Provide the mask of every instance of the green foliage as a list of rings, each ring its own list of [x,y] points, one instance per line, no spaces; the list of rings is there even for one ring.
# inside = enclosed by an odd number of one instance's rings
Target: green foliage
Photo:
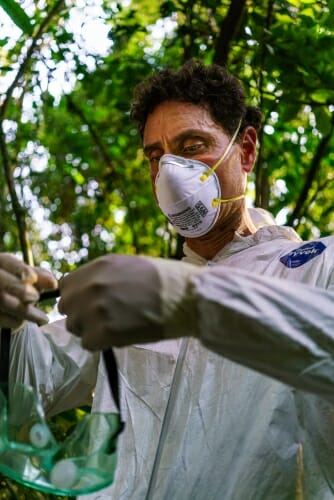
[[[71,30],[69,22],[75,14],[83,16],[83,9],[73,1],[54,13],[24,69],[15,91],[8,101],[3,123],[6,133],[6,149],[22,207],[25,211],[36,263],[48,261],[61,273],[106,252],[140,253],[173,256],[177,245],[177,240],[156,207],[153,199],[148,169],[140,149],[140,139],[128,117],[133,87],[159,66],[179,66],[188,57],[199,57],[209,63],[217,57],[216,49],[222,29],[232,3],[222,3],[211,0],[182,2],[178,0],[160,2],[137,0],[127,5],[104,2],[99,13],[109,31],[109,47],[102,55],[86,48],[78,33]],[[287,217],[306,238],[314,234],[316,224],[320,234],[329,234],[333,223],[330,191],[332,171],[333,117],[333,6],[331,1],[269,0],[261,3],[250,1],[231,31],[227,65],[244,82],[250,102],[261,107],[264,116],[257,166],[251,179],[255,186],[255,203]],[[13,211],[5,180],[2,176],[1,216],[0,233],[3,250],[18,250],[18,230],[13,223]],[[3,67],[14,76],[22,66],[27,48],[34,40],[30,37],[20,37],[14,45],[4,38],[0,46]],[[52,5],[36,1],[32,23],[37,33]],[[41,225],[36,218],[37,203],[43,208],[45,221]],[[63,87],[55,88],[60,70],[64,72]],[[95,1],[91,0],[88,7],[94,12]]]

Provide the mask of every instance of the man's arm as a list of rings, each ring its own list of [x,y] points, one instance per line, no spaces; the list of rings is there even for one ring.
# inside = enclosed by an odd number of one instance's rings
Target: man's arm
[[[123,346],[185,336],[197,337],[205,346],[223,356],[298,388],[316,393],[333,402],[334,398],[334,291],[271,277],[262,276],[222,265],[204,268],[177,261],[115,255],[109,255],[83,266],[60,282],[62,311],[68,315],[67,322],[69,329],[82,338],[84,345],[91,350],[114,345]]]
[[[316,393],[334,403],[334,288],[327,290],[312,286],[266,276],[260,276],[233,268],[233,272],[225,266],[217,266],[192,278],[192,292],[196,303],[198,323],[197,334],[204,345],[228,358],[300,389]]]

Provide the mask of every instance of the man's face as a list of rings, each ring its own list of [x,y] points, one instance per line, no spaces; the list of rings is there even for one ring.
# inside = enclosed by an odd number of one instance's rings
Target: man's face
[[[202,161],[211,167],[215,164],[225,151],[231,139],[220,126],[215,123],[207,110],[203,106],[172,101],[159,104],[147,118],[143,137],[144,151],[150,163],[151,175],[153,185],[158,172],[160,157],[165,154],[172,154]],[[227,157],[217,169],[216,173],[221,184],[222,198],[232,197],[244,192],[247,168],[245,170],[242,158],[242,147],[236,142],[232,147]]]

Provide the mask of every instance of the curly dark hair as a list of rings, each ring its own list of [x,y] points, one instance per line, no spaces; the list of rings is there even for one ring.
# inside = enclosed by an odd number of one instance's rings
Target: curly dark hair
[[[246,105],[246,94],[241,82],[224,67],[214,64],[206,66],[202,62],[195,60],[188,60],[179,70],[169,69],[162,69],[146,79],[135,87],[131,109],[131,117],[136,123],[142,138],[148,115],[161,103],[168,101],[176,101],[201,105],[207,109],[214,121],[222,127],[226,133],[232,136],[241,120],[240,134],[245,127],[251,125],[258,131],[261,124],[261,111],[256,107]]]

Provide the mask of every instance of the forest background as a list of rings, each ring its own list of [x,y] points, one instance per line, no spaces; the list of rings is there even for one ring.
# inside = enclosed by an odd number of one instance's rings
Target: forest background
[[[241,79],[249,96],[249,103],[259,106],[263,112],[263,125],[259,140],[257,165],[248,185],[248,203],[271,210],[279,223],[292,225],[303,238],[323,236],[333,233],[334,132],[334,0],[201,1],[191,0],[143,0],[116,2],[97,0],[1,0],[0,4],[17,24],[18,37],[4,22],[5,10],[0,17],[0,251],[20,252],[27,262],[51,268],[59,276],[84,262],[107,252],[179,257],[181,243],[153,202],[148,167],[140,147],[140,139],[128,115],[134,85],[161,66],[177,67],[191,57],[225,65]],[[86,40],[95,40],[92,50]]]
[[[156,207],[152,195],[148,165],[143,156],[139,135],[128,117],[133,88],[137,83],[160,67],[177,67],[192,57],[226,66],[243,82],[251,104],[259,106],[263,112],[263,125],[259,140],[257,165],[248,182],[247,201],[249,205],[270,209],[278,223],[292,225],[304,240],[332,234],[334,227],[333,199],[334,175],[334,0],[228,0],[125,0],[117,2],[100,0],[0,0],[0,251],[16,252],[29,263],[52,269],[58,277],[87,261],[108,252],[180,258],[182,243]]]

